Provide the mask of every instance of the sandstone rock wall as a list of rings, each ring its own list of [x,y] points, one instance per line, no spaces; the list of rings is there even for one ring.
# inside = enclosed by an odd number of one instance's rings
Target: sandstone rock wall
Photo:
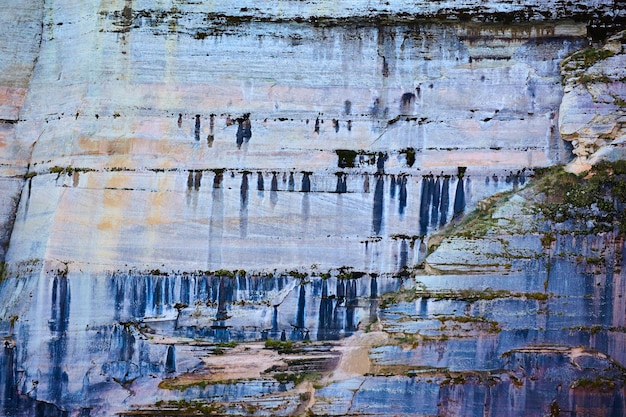
[[[626,54],[624,48],[626,41],[626,34],[622,32],[607,40],[603,46],[587,49],[574,54],[561,64],[565,85],[565,94],[561,105],[559,122],[561,134],[565,140],[572,141],[576,158],[568,168],[574,172],[587,171],[594,164],[601,160],[613,160],[624,159],[626,155],[624,148],[626,115],[626,75],[624,71],[626,63]]]
[[[181,3],[145,4],[140,2],[82,3],[67,7],[52,2],[46,4],[42,44],[16,131],[21,149],[31,150],[28,173],[7,261],[14,264],[35,259],[109,269],[130,265],[142,268],[167,267],[189,269],[308,267],[312,265],[396,268],[395,263],[372,258],[363,242],[382,239],[380,253],[394,253],[395,235],[419,235],[422,175],[453,176],[452,188],[457,186],[457,167],[467,167],[475,200],[512,185],[483,185],[485,177],[505,178],[524,169],[549,165],[568,158],[554,125],[561,96],[559,60],[586,44],[586,26],[573,21],[514,24],[405,21],[405,5],[390,6],[401,22],[370,23],[360,5],[327,10],[303,3],[275,11],[282,4],[264,3],[261,10]],[[237,148],[238,119],[248,114],[253,137]],[[301,190],[305,175],[309,177],[311,197],[299,194],[283,199],[282,191]],[[385,176],[377,182],[379,152],[386,153]],[[358,153],[356,162],[342,163],[342,149]],[[405,195],[402,203],[395,197],[396,188]],[[327,21],[323,24],[308,20],[314,16]],[[329,248],[341,255],[326,258]],[[423,16],[439,13],[426,7]],[[360,17],[355,21],[343,19],[348,15]],[[383,9],[372,13],[382,19]],[[259,174],[265,190],[259,190]]]
[[[17,131],[21,109],[27,96],[30,80],[39,51],[44,11],[40,2],[25,1],[9,6],[0,17],[0,25],[3,29],[0,38],[0,261],[4,261],[13,227],[17,206],[24,183],[23,175],[30,160],[30,154],[33,137],[24,138]]]
[[[371,414],[517,415],[558,413],[560,408],[598,414],[623,411],[624,317],[624,246],[612,236],[562,236],[554,244],[554,256],[543,256],[544,245],[537,235],[515,240],[519,247],[508,248],[499,230],[487,246],[442,246],[428,264],[446,276],[428,276],[413,268],[428,254],[424,237],[476,206],[478,200],[524,185],[531,170],[569,160],[570,153],[559,135],[570,127],[568,116],[559,113],[563,91],[559,62],[588,43],[587,25],[623,19],[623,8],[613,2],[534,2],[523,5],[501,2],[306,2],[53,1],[22,3],[1,16],[10,36],[1,37],[3,76],[0,194],[3,248],[8,273],[0,283],[0,410],[7,415],[94,416],[213,412],[236,415]],[[517,210],[497,212],[493,218],[507,234],[526,227],[525,202],[517,199]],[[266,349],[263,339],[296,343],[296,351]],[[588,383],[609,382],[609,391],[584,388]],[[319,373],[320,385],[298,379]]]

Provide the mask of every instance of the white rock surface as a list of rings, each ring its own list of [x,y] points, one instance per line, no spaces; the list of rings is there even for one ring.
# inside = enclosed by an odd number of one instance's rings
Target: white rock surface
[[[339,6],[334,11],[314,8],[311,3],[294,4],[278,13],[283,3],[265,2],[252,20],[243,7],[157,4],[115,2],[101,6],[85,2],[68,5],[47,4],[43,39],[16,134],[32,144],[30,192],[23,194],[7,259],[13,265],[36,259],[98,269],[165,267],[184,270],[232,268],[255,270],[343,266],[390,271],[397,270],[398,236],[418,236],[421,174],[456,174],[457,166],[466,166],[473,180],[466,203],[470,209],[476,200],[511,186],[503,182],[484,185],[484,178],[555,163],[568,155],[552,127],[561,96],[558,63],[563,57],[585,44],[583,25],[570,22],[515,25],[460,23],[424,23],[392,26],[359,25],[319,26],[282,20],[298,16],[365,16],[365,5]],[[407,175],[405,202],[399,203],[399,185],[391,189],[392,177],[383,177],[378,192],[375,159],[352,168],[338,168],[336,149],[352,149],[372,156],[387,151],[386,174]],[[226,122],[250,112],[253,138],[240,150],[234,145],[237,127]],[[347,194],[337,194],[337,173],[347,173]],[[187,187],[189,171],[202,171],[201,186]],[[311,173],[311,193],[289,193],[300,190],[305,171]],[[225,169],[223,188],[213,189],[215,171]],[[415,149],[415,163],[408,167],[403,149]],[[247,197],[241,192],[244,170],[250,171]],[[272,172],[277,172],[277,193],[270,192]],[[200,114],[199,140],[195,140],[195,114]],[[264,178],[264,192],[257,191],[257,172]],[[407,5],[399,3],[390,9],[400,13]],[[418,253],[408,256],[409,265],[417,262]],[[415,95],[403,105],[402,94]],[[431,2],[427,13],[438,13]],[[209,115],[216,114],[211,132]],[[319,116],[319,133],[313,127]]]
[[[626,54],[624,48],[626,41],[626,34],[623,32],[610,38],[604,46],[579,52],[568,58],[562,65],[562,70],[565,80],[565,92],[559,113],[559,123],[561,136],[566,140],[572,141],[576,158],[568,166],[569,171],[577,173],[587,171],[594,164],[602,160],[611,160],[624,159],[626,155],[623,142],[626,137],[625,125],[626,117]]]
[[[12,231],[15,214],[24,182],[22,176],[26,171],[29,163],[32,138],[24,138],[15,132],[20,117],[21,109],[28,91],[29,82],[38,53],[41,37],[41,24],[43,16],[43,8],[40,2],[32,1],[24,1],[2,8],[6,9],[0,14],[0,87],[0,261],[4,261]]]

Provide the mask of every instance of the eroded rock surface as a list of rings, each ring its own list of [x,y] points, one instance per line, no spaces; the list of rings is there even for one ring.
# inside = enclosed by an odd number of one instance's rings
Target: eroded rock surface
[[[587,49],[574,54],[561,64],[565,83],[565,92],[561,106],[559,123],[562,137],[573,144],[576,158],[570,165],[570,171],[578,173],[589,170],[591,166],[602,160],[614,161],[625,158],[624,143],[626,139],[624,127],[626,122],[626,72],[626,53],[623,48],[626,43],[626,34],[622,32],[610,38],[600,47]]]
[[[574,413],[621,414],[624,410],[624,245],[619,233],[593,234],[595,223],[583,230],[568,229],[552,236],[529,208],[533,195],[523,192],[501,204],[504,194],[524,188],[536,170],[571,160],[570,149],[560,136],[600,131],[594,122],[568,113],[590,104],[570,95],[562,101],[561,61],[622,21],[625,10],[613,2],[540,2],[522,5],[497,2],[334,2],[239,2],[234,9],[230,3],[124,1],[21,3],[2,15],[0,106],[0,200],[2,280],[0,284],[0,411],[8,416],[213,415],[513,415]],[[476,207],[490,219],[443,238],[431,254],[435,233],[458,222]],[[619,77],[619,60],[607,59],[601,73]],[[616,36],[605,47],[618,56],[622,38]],[[598,98],[613,94],[612,88],[598,87]]]
[[[209,16],[165,11],[161,19],[149,20],[135,8],[128,16],[106,10],[96,13],[76,8],[48,28],[18,127],[20,136],[33,138],[32,158],[7,260],[11,264],[36,259],[71,263],[99,271],[131,266],[143,269],[163,268],[189,270],[293,268],[354,266],[361,269],[395,270],[397,266],[375,254],[394,252],[398,235],[423,236],[430,225],[446,224],[454,214],[495,192],[510,189],[523,171],[567,160],[568,152],[553,126],[561,99],[559,60],[586,44],[584,25],[572,22],[501,25],[418,22],[412,25],[318,26],[307,23],[249,21],[237,24],[216,20],[225,32],[195,35]],[[420,214],[421,207],[433,202],[437,216]],[[87,241],[71,236],[91,236]],[[73,43],[80,48],[62,48]]]

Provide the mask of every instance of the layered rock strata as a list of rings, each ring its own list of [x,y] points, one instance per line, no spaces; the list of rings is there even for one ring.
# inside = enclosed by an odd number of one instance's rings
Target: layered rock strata
[[[457,205],[472,207],[475,200],[513,186],[510,178],[536,166],[547,166],[568,158],[555,128],[561,96],[559,60],[586,44],[584,24],[565,22],[510,26],[420,22],[409,25],[333,25],[321,27],[307,22],[228,21],[201,10],[156,10],[125,4],[124,9],[95,9],[86,5],[50,15],[18,129],[19,137],[32,139],[32,155],[7,261],[13,265],[35,259],[103,270],[122,268],[204,270],[243,268],[247,270],[320,266],[394,270],[397,266],[370,253],[369,242],[379,242],[374,253],[392,253],[396,235],[424,236],[420,223],[446,224],[453,215],[456,188],[468,193]],[[437,217],[421,215],[423,179],[436,178],[437,194],[441,194],[445,178],[449,178],[449,208],[436,207]]]
[[[26,99],[30,80],[40,47],[43,16],[43,8],[39,3],[26,1],[11,7],[11,11],[0,15],[0,24],[3,29],[0,41],[0,205],[0,261],[4,261],[15,219],[15,213],[20,197],[21,190],[24,185],[23,175],[30,161],[30,148],[33,138],[22,138],[17,129],[20,116],[20,111]]]
[[[0,411],[8,416],[212,415],[487,415],[513,415],[575,413],[618,414],[624,411],[624,246],[618,236],[558,236],[546,243],[527,207],[531,197],[524,193],[492,212],[490,202],[525,185],[535,169],[569,161],[571,153],[559,134],[570,134],[569,107],[563,106],[560,62],[625,13],[615,2],[513,4],[474,2],[266,2],[213,3],[124,1],[104,2],[22,2],[1,18],[11,36],[2,38],[2,133],[2,241],[3,279],[0,285]],[[448,238],[431,254],[426,246],[430,236],[476,207],[492,214],[489,232]]]
[[[624,151],[626,114],[626,74],[624,70],[626,62],[624,47],[626,33],[622,32],[607,40],[603,46],[584,50],[572,55],[561,64],[564,76],[565,92],[561,106],[559,123],[561,134],[564,139],[572,142],[576,158],[570,165],[570,171],[578,173],[589,170],[591,166],[602,160],[612,161],[626,158],[626,151]]]

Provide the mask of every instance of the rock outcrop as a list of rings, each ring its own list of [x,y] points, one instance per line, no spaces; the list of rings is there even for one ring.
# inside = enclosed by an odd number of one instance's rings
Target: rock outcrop
[[[18,132],[18,124],[20,120],[20,112],[27,95],[30,81],[40,48],[43,19],[43,6],[38,2],[25,1],[11,6],[10,10],[0,16],[0,24],[3,28],[0,40],[0,233],[0,261],[4,261],[12,231],[16,212],[24,182],[23,176],[30,161],[30,155],[33,138],[24,138]]]
[[[569,166],[570,171],[578,173],[589,170],[592,165],[602,160],[617,160],[626,158],[625,141],[626,109],[626,52],[623,48],[626,43],[626,33],[623,32],[609,38],[605,44],[596,48],[591,48],[575,53],[561,63],[564,80],[564,95],[559,114],[559,125],[562,138],[572,142],[576,158]]]
[[[0,18],[5,35],[0,40],[0,348],[0,413],[9,416],[212,415],[504,415],[577,413],[620,414],[626,409],[624,390],[624,244],[616,231],[594,235],[595,217],[582,237],[572,228],[551,236],[532,211],[533,194],[521,192],[502,206],[503,195],[523,189],[536,170],[571,161],[569,139],[575,139],[579,158],[605,144],[619,148],[622,89],[622,35],[591,51],[596,65],[577,68],[586,53],[576,53],[623,23],[626,8],[612,1],[486,2],[267,1],[213,2],[115,0],[104,2],[51,0],[10,5]],[[455,237],[446,236],[431,254],[432,236],[476,209],[487,214]],[[612,84],[582,82],[594,74],[611,77]],[[602,117],[579,117],[597,106]]]
[[[196,6],[155,10],[126,2],[124,7],[96,9],[86,4],[50,15],[15,135],[22,138],[9,146],[32,150],[30,165],[22,165],[25,182],[6,261],[15,266],[38,258],[55,270],[61,262],[80,269],[111,270],[122,268],[185,270],[307,268],[314,263],[326,269],[344,266],[390,271],[398,268],[385,254],[395,253],[399,235],[425,235],[425,230],[412,230],[415,224],[445,223],[462,207],[472,208],[474,201],[513,185],[496,179],[518,175],[522,170],[562,162],[569,154],[553,128],[561,97],[559,60],[587,44],[585,25],[571,21],[501,24],[429,22],[394,24],[329,22],[325,25],[245,18],[229,20]],[[432,178],[439,190],[448,177],[449,207],[435,208],[437,219],[420,215],[422,178]],[[471,193],[454,210],[456,189]],[[485,186],[484,177],[496,178]]]

